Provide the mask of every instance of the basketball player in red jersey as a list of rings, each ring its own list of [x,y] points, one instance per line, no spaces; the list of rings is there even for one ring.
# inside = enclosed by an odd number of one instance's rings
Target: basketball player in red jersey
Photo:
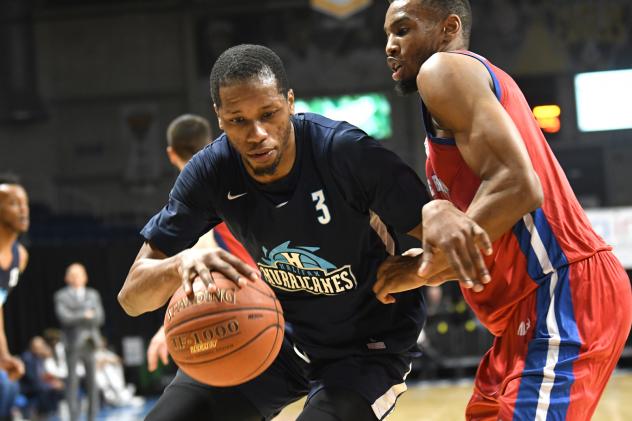
[[[17,284],[19,276],[27,266],[28,258],[28,253],[24,246],[18,242],[18,236],[28,230],[29,224],[29,206],[27,193],[16,176],[8,175],[1,175],[0,180],[0,369],[4,369],[12,380],[22,377],[24,373],[24,365],[20,359],[10,354],[5,334],[4,323],[4,304],[10,292]]]
[[[178,117],[171,122],[167,130],[167,144],[166,153],[170,161],[180,172],[192,156],[211,142],[211,131],[209,123],[206,119],[200,116],[190,114],[186,114]],[[251,257],[241,244],[237,241],[229,230],[225,223],[221,223],[212,230],[200,238],[194,247],[198,248],[219,247],[231,253],[250,265],[257,268]],[[151,339],[147,352],[148,371],[154,371],[157,367],[159,358],[164,364],[168,364],[168,351],[163,327],[161,327]]]
[[[505,72],[491,64],[488,60],[468,50],[472,11],[467,0],[392,0],[385,19],[387,61],[399,92],[420,92],[426,138],[428,181],[435,199],[424,207],[423,228],[425,256],[419,273],[403,277],[391,275],[384,269],[374,289],[382,302],[392,302],[391,293],[455,277],[465,281],[481,276],[485,288],[462,288],[464,296],[483,324],[497,337],[479,367],[472,396],[465,413],[469,420],[589,420],[621,353],[632,323],[632,298],[628,276],[603,240],[593,231],[564,174],[542,134],[520,89]],[[489,274],[476,274],[477,253],[468,230],[473,220],[486,230],[494,244],[485,260]],[[445,267],[446,256],[454,270],[439,277],[431,275]]]

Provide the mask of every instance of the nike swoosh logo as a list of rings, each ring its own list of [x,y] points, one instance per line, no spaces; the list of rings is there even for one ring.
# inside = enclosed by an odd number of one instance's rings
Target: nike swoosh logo
[[[280,204],[276,205],[276,208],[280,208],[284,206],[289,202],[287,200],[286,202],[278,203]]]
[[[229,191],[227,195],[227,199],[230,200],[234,200],[247,194],[247,192],[235,195],[232,195],[230,191]]]

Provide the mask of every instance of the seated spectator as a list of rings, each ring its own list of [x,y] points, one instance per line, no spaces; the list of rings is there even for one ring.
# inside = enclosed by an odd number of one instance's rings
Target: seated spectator
[[[42,419],[55,412],[56,412],[59,402],[63,395],[64,385],[62,380],[45,371],[45,360],[52,358],[52,350],[41,336],[35,336],[30,343],[29,350],[25,351],[22,355],[25,367],[25,375],[20,381],[20,386],[21,392],[28,400],[27,412],[26,417],[32,419]]]
[[[114,352],[107,348],[107,343],[104,337],[102,341],[102,346],[98,348],[95,354],[96,371],[95,376],[96,383],[103,397],[105,403],[115,406],[135,406],[144,404],[144,399],[134,395],[135,391],[134,385],[125,383],[124,373],[122,359]]]

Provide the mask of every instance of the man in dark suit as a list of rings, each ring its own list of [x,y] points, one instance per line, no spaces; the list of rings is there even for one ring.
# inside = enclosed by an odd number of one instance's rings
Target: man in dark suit
[[[85,376],[86,390],[89,402],[88,415],[88,421],[94,421],[98,408],[98,390],[95,384],[95,367],[94,354],[101,341],[99,328],[104,322],[104,313],[99,293],[91,288],[86,288],[88,277],[85,267],[79,263],[72,263],[66,270],[65,280],[68,286],[58,291],[55,295],[55,308],[57,316],[62,326],[68,370],[66,396],[69,407],[71,421],[79,420],[80,404],[78,395],[79,381],[77,374],[77,365],[79,361],[83,362],[85,369]]]

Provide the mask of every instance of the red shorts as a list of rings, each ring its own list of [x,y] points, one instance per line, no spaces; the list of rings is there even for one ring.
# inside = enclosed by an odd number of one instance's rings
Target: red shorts
[[[599,252],[590,258],[568,265],[551,274],[548,280],[518,304],[508,325],[502,336],[496,338],[492,347],[483,358],[477,373],[473,395],[466,409],[466,419],[471,420],[589,420],[620,356],[632,324],[632,296],[629,278],[616,258],[609,252]]]

